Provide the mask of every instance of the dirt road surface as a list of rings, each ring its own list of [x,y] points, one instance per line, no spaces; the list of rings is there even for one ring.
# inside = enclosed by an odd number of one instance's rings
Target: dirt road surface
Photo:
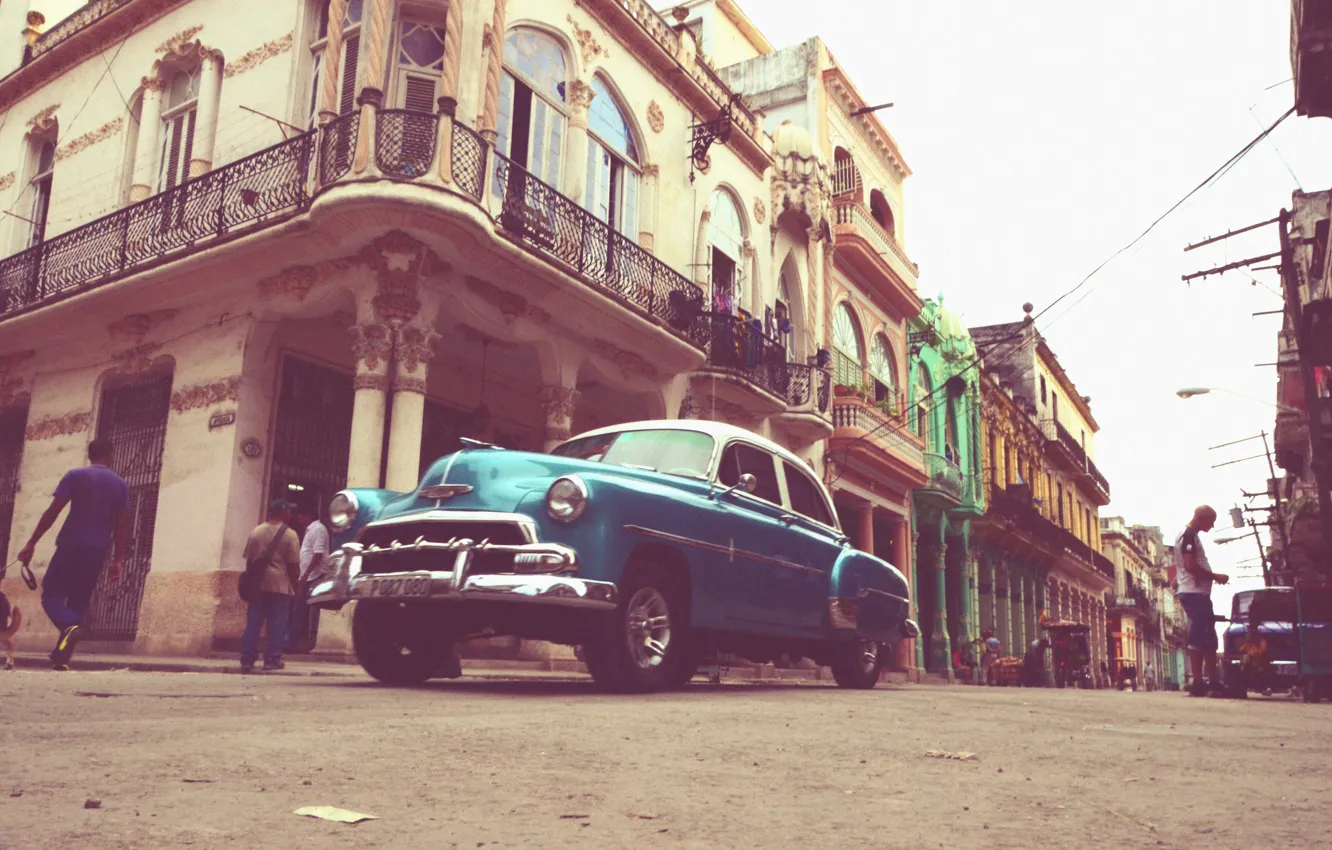
[[[1023,848],[1088,846],[1250,848],[1256,846],[1324,846],[1332,829],[1331,708],[1282,699],[1200,700],[1169,694],[899,686],[858,693],[811,685],[696,685],[681,693],[631,697],[600,694],[583,681],[452,681],[409,690],[387,690],[359,676],[300,677],[181,673],[0,671],[0,848],[280,847],[640,848],[801,847]],[[355,827],[296,816],[297,807],[334,805],[380,817]]]

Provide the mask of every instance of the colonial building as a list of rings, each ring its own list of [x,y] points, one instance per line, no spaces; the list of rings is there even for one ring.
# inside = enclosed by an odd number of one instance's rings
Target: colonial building
[[[981,628],[993,628],[1008,651],[1020,657],[1030,643],[1039,639],[1042,615],[1089,625],[1093,673],[1099,675],[1106,648],[1104,593],[1114,585],[1115,567],[1101,552],[1098,509],[1109,502],[1109,484],[1093,462],[1093,436],[1097,429],[1088,398],[1081,396],[1030,318],[1030,306],[1024,321],[970,329],[983,361],[980,391],[983,470],[987,491],[986,514],[972,525],[978,539]]]
[[[1136,668],[1140,683],[1146,684],[1147,664],[1151,663],[1153,687],[1162,687],[1168,681],[1179,684],[1183,670],[1180,660],[1185,644],[1182,610],[1166,577],[1166,566],[1173,557],[1158,526],[1127,525],[1123,517],[1107,517],[1100,520],[1103,552],[1115,566],[1115,588],[1106,594],[1108,650],[1113,677],[1117,680],[1125,667]]]

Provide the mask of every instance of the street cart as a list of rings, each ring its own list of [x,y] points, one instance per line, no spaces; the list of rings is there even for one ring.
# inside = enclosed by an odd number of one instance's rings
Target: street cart
[[[1055,685],[1060,688],[1070,686],[1091,688],[1089,639],[1090,625],[1064,620],[1046,620],[1041,627],[1048,633],[1052,651],[1052,666]]]
[[[1325,698],[1332,699],[1332,586],[1325,584],[1297,584],[1295,592],[1298,621],[1297,626],[1299,649],[1299,679],[1304,702],[1316,703]]]

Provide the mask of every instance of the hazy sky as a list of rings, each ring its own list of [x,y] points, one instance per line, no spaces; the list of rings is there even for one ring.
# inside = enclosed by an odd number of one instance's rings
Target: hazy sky
[[[1292,105],[1288,3],[1245,0],[1131,0],[1106,6],[1054,0],[842,0],[812,6],[802,0],[749,0],[742,5],[777,47],[820,34],[870,103],[895,102],[880,115],[915,173],[906,183],[906,249],[921,268],[921,294],[939,293],[972,326],[1021,319],[1024,300],[1046,306],[1137,234]],[[1184,244],[1274,216],[1289,200],[1296,183],[1270,145],[1264,145],[1038,323],[1099,421],[1095,459],[1111,483],[1113,502],[1101,515],[1123,514],[1130,522],[1161,525],[1172,542],[1196,504],[1208,501],[1222,511],[1242,500],[1240,490],[1261,491],[1268,476],[1265,461],[1251,461],[1211,471],[1210,464],[1260,453],[1260,441],[1210,453],[1206,447],[1272,430],[1275,408],[1220,393],[1181,401],[1173,393],[1182,386],[1214,386],[1273,400],[1275,389],[1274,359],[1280,316],[1252,317],[1251,313],[1281,307],[1276,272],[1234,273],[1186,287],[1180,274],[1277,249],[1276,226],[1230,243],[1183,254]],[[1332,120],[1290,118],[1271,137],[1308,191],[1332,185]],[[1252,540],[1209,547],[1213,565],[1221,569],[1258,555]],[[1211,539],[1233,536],[1220,528]]]

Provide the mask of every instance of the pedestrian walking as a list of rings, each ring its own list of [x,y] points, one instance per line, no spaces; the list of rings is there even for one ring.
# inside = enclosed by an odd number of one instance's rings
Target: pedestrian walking
[[[294,504],[280,499],[270,503],[266,521],[253,530],[246,545],[244,555],[247,562],[264,560],[258,594],[248,601],[246,626],[243,633],[240,662],[243,674],[252,672],[259,653],[258,644],[261,628],[266,631],[263,669],[267,671],[284,669],[282,658],[287,639],[288,623],[300,573],[300,542],[296,532],[290,526]]]
[[[327,564],[330,553],[330,537],[327,525],[318,510],[307,503],[298,508],[296,514],[296,523],[304,528],[300,552],[300,579],[296,594],[293,600],[291,620],[288,632],[287,652],[295,652],[301,649],[308,651],[309,647],[305,646],[317,633],[319,611],[307,604],[311,588],[328,577]]]
[[[986,630],[983,634],[984,651],[981,658],[982,680],[986,685],[993,685],[993,676],[992,667],[1001,655],[1001,643],[995,636],[993,630]]]
[[[125,480],[107,467],[112,455],[112,444],[106,438],[92,440],[87,449],[89,465],[66,472],[54,491],[52,501],[39,520],[36,530],[17,556],[24,565],[30,564],[37,544],[68,504],[70,511],[56,539],[56,550],[47,567],[42,583],[42,607],[60,633],[50,657],[54,669],[67,669],[95,588],[113,541],[114,551],[108,576],[112,582],[119,582],[123,568],[125,520],[129,504],[129,490]]]
[[[1199,534],[1212,530],[1218,513],[1212,508],[1203,504],[1195,510],[1193,517],[1177,540],[1175,546],[1177,562],[1174,577],[1178,598],[1188,618],[1188,652],[1193,682],[1187,691],[1191,697],[1205,696],[1209,691],[1218,696],[1224,694],[1218,677],[1216,621],[1211,596],[1213,584],[1227,584],[1229,576],[1211,570]]]
[[[1144,686],[1146,690],[1150,692],[1156,690],[1155,674],[1152,662],[1149,659],[1144,666],[1143,673]]]

